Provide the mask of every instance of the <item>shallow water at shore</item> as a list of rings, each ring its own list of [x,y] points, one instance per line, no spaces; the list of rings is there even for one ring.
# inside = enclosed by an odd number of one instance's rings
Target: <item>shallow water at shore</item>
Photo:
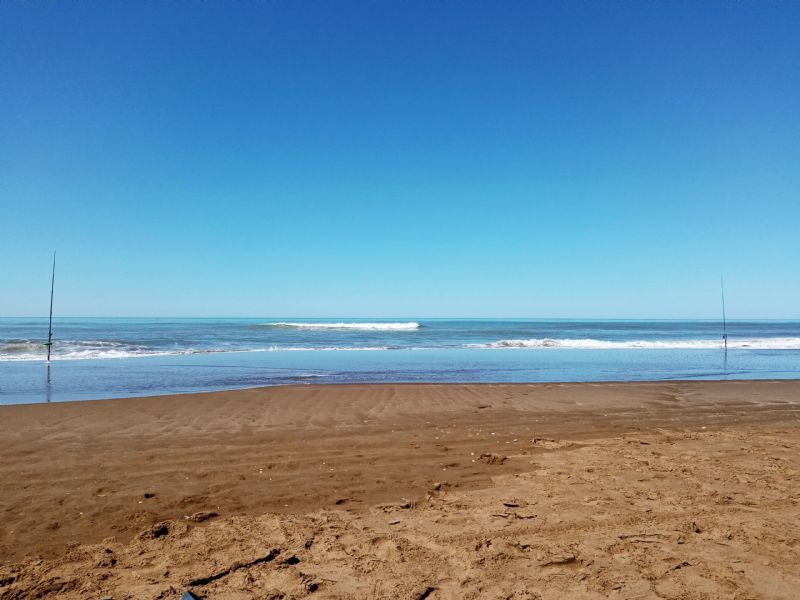
[[[610,381],[701,379],[800,379],[800,350],[731,350],[726,354],[720,350],[632,349],[593,350],[540,348],[534,349],[446,349],[342,352],[330,351],[238,352],[213,354],[171,355],[103,360],[54,360],[49,368],[43,361],[13,361],[0,363],[0,404],[30,403],[156,395],[287,384],[378,382],[500,382]]]

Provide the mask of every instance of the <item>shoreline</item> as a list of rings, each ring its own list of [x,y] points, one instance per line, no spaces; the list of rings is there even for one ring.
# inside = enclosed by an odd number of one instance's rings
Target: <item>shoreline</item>
[[[130,590],[146,569],[135,556],[155,557],[161,552],[208,552],[207,560],[172,559],[185,566],[151,578],[137,597],[149,597],[150,590],[185,587],[191,573],[245,559],[259,539],[274,538],[290,524],[328,531],[319,520],[351,527],[384,527],[395,512],[415,544],[463,513],[462,535],[475,535],[469,520],[482,523],[485,531],[524,531],[535,538],[543,519],[552,524],[556,514],[580,524],[593,514],[590,490],[574,495],[587,477],[610,494],[598,516],[627,513],[626,503],[633,502],[640,517],[677,510],[670,502],[647,500],[647,490],[624,502],[613,495],[621,473],[639,469],[656,487],[671,484],[665,499],[696,483],[679,470],[665,471],[655,481],[645,464],[703,464],[720,472],[697,485],[718,499],[747,491],[731,479],[746,461],[760,460],[756,482],[776,475],[766,467],[775,456],[781,468],[800,468],[790,450],[800,439],[800,380],[649,381],[645,382],[319,384],[274,386],[172,395],[0,406],[0,477],[12,484],[1,499],[0,580],[14,578],[8,589],[0,584],[0,599],[13,592],[25,597],[56,572],[65,583],[62,595],[68,598]],[[481,502],[500,503],[510,495],[535,508],[538,516],[504,523],[500,516],[483,523]],[[770,511],[784,511],[785,519],[797,517],[798,482],[783,474],[772,485],[784,488],[783,496],[770,497]],[[327,552],[313,558],[301,544],[293,551],[338,581],[355,564]],[[94,558],[97,544],[107,547],[127,569],[91,566],[92,577],[81,574],[87,567],[79,556]],[[352,582],[352,587],[326,586],[345,597],[394,597],[400,587],[372,595]],[[212,595],[243,588],[237,579],[226,577],[199,590]],[[585,548],[565,564],[588,569],[592,552]],[[553,546],[566,547],[565,533],[551,533],[536,544]],[[544,509],[543,485],[566,504]],[[736,518],[759,520],[765,517],[756,503]],[[409,572],[393,571],[380,576],[399,585]],[[169,536],[147,537],[159,523],[168,523]],[[423,569],[427,559],[406,557],[407,569]],[[451,585],[443,580],[430,583],[446,597]],[[284,592],[301,596],[294,588],[302,578],[286,583]],[[705,505],[702,494],[680,511]],[[376,554],[371,542],[361,541],[365,555]],[[799,559],[796,549],[783,545],[787,558]],[[222,541],[234,531],[242,535],[238,542]],[[588,532],[569,542],[577,550]],[[635,480],[623,482],[638,491]],[[430,523],[434,511],[442,521]]]
[[[651,384],[698,384],[775,383],[800,383],[800,377],[796,378],[739,378],[719,379],[705,378],[621,380],[570,380],[536,381],[527,382],[521,381],[395,381],[384,383],[377,383],[372,381],[301,383],[289,383],[261,384],[243,387],[231,387],[194,391],[185,391],[142,395],[114,396],[68,400],[57,400],[49,401],[0,403],[0,410],[5,407],[16,407],[118,401],[173,398],[174,397],[199,396],[210,394],[232,394],[257,390],[292,389],[292,388],[358,386],[370,387],[391,386],[469,386],[473,387],[488,386],[565,386],[570,385],[587,386]]]

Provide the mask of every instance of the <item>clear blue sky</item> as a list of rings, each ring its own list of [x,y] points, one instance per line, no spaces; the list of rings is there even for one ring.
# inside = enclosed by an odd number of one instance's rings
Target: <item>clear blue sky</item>
[[[792,2],[195,2],[6,2],[0,3],[0,315],[43,315],[47,310],[51,249],[58,248],[56,313],[79,316],[385,316],[718,317],[720,274],[724,274],[731,317],[800,317],[800,3]]]

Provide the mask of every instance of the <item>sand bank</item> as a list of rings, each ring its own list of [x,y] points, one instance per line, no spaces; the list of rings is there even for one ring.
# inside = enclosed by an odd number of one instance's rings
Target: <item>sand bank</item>
[[[800,557],[800,454],[800,381],[591,384],[381,385],[301,386],[152,398],[0,407],[0,516],[0,598],[177,598],[187,588],[206,598],[606,598],[796,598]]]

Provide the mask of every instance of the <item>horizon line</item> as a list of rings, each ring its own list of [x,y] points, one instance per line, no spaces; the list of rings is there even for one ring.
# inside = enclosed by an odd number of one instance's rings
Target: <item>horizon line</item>
[[[374,319],[379,321],[398,320],[514,320],[573,320],[640,321],[722,321],[722,317],[642,317],[578,316],[563,317],[527,316],[257,316],[203,316],[149,315],[82,315],[55,315],[53,319],[176,319],[281,319],[316,320],[327,319],[340,321],[345,319],[360,320]],[[727,318],[728,321],[800,321],[800,316],[790,317],[758,317],[748,316],[742,317]],[[0,315],[0,319],[47,319],[48,315]]]

